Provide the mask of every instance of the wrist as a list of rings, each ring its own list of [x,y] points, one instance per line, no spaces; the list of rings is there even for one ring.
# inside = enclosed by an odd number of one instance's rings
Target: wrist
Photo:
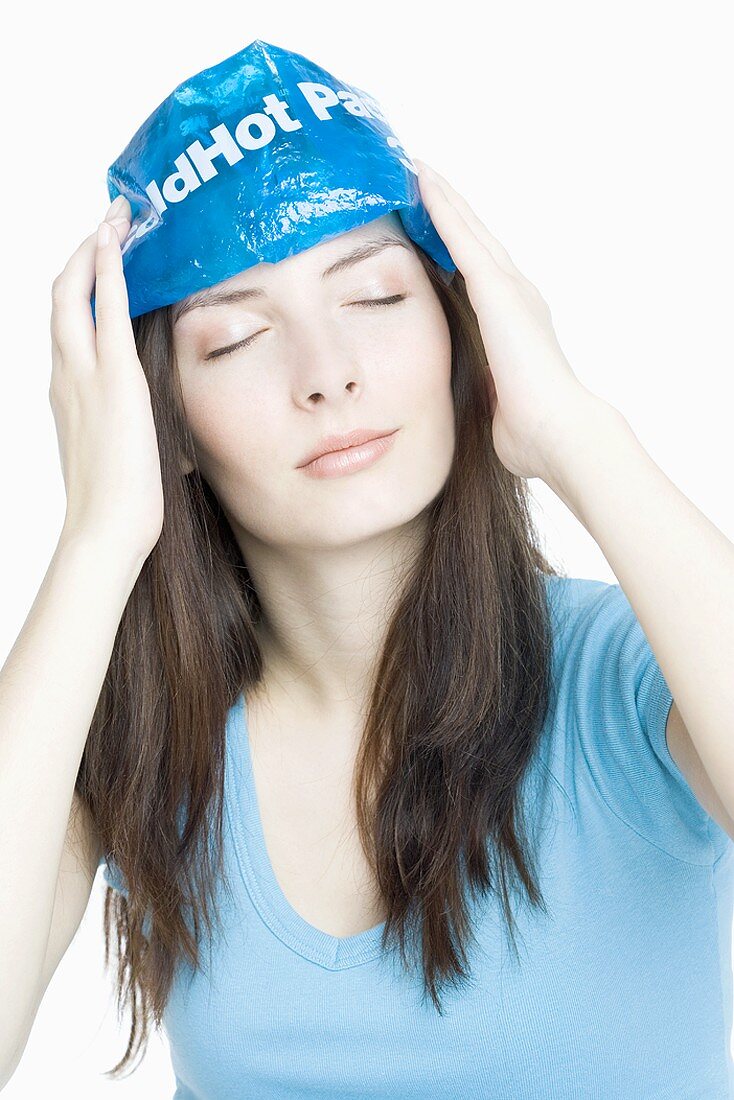
[[[628,423],[619,409],[590,391],[585,391],[583,399],[569,406],[565,415],[554,423],[553,436],[548,451],[549,457],[542,479],[574,512],[574,498],[586,474],[591,473],[595,462],[604,461],[605,449],[604,441],[612,434],[630,430]]]
[[[58,550],[63,553],[77,555],[109,570],[111,574],[119,578],[125,583],[134,584],[150,551],[144,552],[136,547],[130,547],[121,540],[108,533],[79,529],[65,522],[58,540]]]

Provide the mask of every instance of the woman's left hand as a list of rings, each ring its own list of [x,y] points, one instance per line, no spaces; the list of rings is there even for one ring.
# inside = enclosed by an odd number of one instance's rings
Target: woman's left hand
[[[465,281],[469,298],[476,314],[489,366],[489,390],[493,441],[498,458],[509,471],[524,478],[539,477],[549,481],[559,458],[560,443],[592,406],[599,406],[600,399],[579,382],[558,343],[547,304],[535,286],[518,271],[504,247],[493,237],[463,197],[440,175],[422,161],[412,158],[419,171],[421,198],[435,227]]]

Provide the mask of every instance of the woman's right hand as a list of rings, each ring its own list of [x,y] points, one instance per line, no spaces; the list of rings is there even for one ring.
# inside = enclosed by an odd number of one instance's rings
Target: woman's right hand
[[[51,339],[53,363],[48,397],[55,419],[67,499],[64,533],[105,539],[112,549],[142,562],[156,545],[162,529],[164,506],[159,452],[148,384],[137,353],[129,312],[127,289],[123,273],[121,245],[130,227],[131,206],[122,196],[114,209],[108,209],[109,243],[99,243],[97,231],[81,243],[52,285]],[[96,330],[90,299],[95,288]]]

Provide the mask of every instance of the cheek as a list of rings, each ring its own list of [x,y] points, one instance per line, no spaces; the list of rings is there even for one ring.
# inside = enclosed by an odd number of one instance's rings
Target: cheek
[[[413,403],[410,417],[416,454],[426,488],[443,484],[453,461],[455,446],[455,414],[452,387],[452,347],[449,327],[442,310],[437,305],[437,312],[421,331],[413,346],[412,361],[412,383]]]
[[[274,443],[285,429],[278,425],[278,408],[268,406],[261,393],[257,402],[252,396],[220,390],[186,394],[185,399],[185,412],[188,425],[193,437],[198,465],[202,473],[211,483],[214,488],[224,485],[227,480],[234,480],[242,489],[250,482],[256,484],[261,476],[272,470]]]
[[[435,309],[426,311],[424,323],[415,327],[408,336],[401,360],[404,365],[403,384],[409,390],[416,411],[427,412],[433,417],[443,419],[449,410],[453,416],[453,402],[451,390],[451,362],[452,348],[449,326],[440,307],[437,303]]]

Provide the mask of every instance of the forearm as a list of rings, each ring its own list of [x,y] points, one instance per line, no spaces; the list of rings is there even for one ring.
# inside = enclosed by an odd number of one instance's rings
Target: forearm
[[[117,557],[103,544],[61,538],[23,628],[0,672],[0,987],[7,993],[0,1019],[0,1056],[7,1058],[15,1043],[15,1032],[34,1004],[52,918],[57,878],[78,769],[122,614],[141,565]]]
[[[559,433],[552,450],[554,468],[545,479],[597,542],[637,615],[703,763],[729,813],[734,811],[734,554],[734,545],[670,480],[643,447],[620,411],[596,398],[575,421]]]

